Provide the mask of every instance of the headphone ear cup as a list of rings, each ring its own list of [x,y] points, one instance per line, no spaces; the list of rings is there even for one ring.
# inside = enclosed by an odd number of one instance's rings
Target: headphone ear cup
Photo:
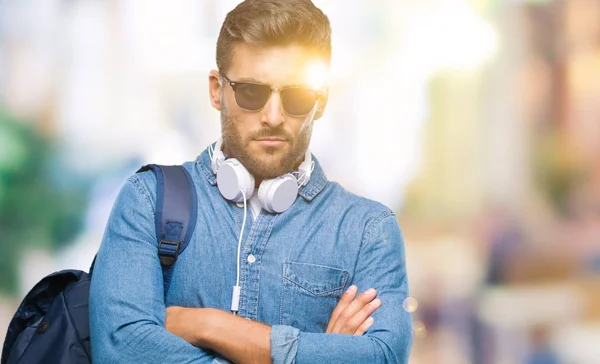
[[[271,213],[280,213],[288,209],[293,204],[297,197],[298,191],[298,184],[296,178],[290,173],[289,173],[276,178],[262,181],[258,191],[258,198],[262,208]]]
[[[244,201],[244,194],[246,199],[250,198],[254,192],[255,184],[254,178],[240,162],[237,159],[233,158],[224,161],[218,169],[217,178],[217,187],[225,199],[235,202],[240,202]]]

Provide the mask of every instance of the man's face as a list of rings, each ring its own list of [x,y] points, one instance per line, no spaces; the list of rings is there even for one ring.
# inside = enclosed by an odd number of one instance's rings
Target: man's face
[[[237,158],[258,180],[273,178],[294,170],[302,160],[310,142],[313,121],[304,116],[291,116],[283,111],[280,92],[273,91],[263,108],[258,111],[248,111],[239,107],[236,102],[233,89],[225,80],[219,85],[217,71],[212,71],[210,79],[210,88],[212,105],[221,111],[223,149],[231,157]],[[230,68],[225,76],[232,81],[262,83],[277,88],[292,86],[307,86],[305,68],[311,63],[305,48],[293,45],[282,47],[253,48],[239,43],[235,49]],[[314,119],[321,117],[319,112]]]

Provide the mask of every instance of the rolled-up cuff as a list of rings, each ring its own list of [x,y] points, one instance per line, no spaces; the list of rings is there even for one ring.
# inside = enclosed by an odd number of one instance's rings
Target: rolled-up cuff
[[[271,341],[271,359],[273,360],[273,364],[290,364],[294,363],[298,348],[298,338],[300,330],[290,326],[280,325],[274,325],[271,329],[271,333],[270,337]]]
[[[218,356],[213,359],[212,364],[232,364],[227,360]]]

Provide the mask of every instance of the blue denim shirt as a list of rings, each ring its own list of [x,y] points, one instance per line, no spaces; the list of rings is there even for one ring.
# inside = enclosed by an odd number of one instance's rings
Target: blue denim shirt
[[[394,214],[381,204],[349,193],[338,184],[327,180],[317,160],[310,182],[299,190],[299,195],[292,207],[280,214],[270,214],[263,209],[254,221],[248,213],[241,249],[239,316],[271,325],[271,356],[274,363],[407,363],[412,341],[412,316],[402,308],[408,292],[403,240]],[[209,363],[223,360],[214,353],[195,347],[164,329],[166,308],[173,305],[189,307],[211,307],[229,311],[236,274],[237,245],[243,217],[244,208],[220,196],[206,149],[195,161],[184,164],[194,181],[199,201],[196,229],[189,245],[176,262],[172,281],[165,302],[161,267],[158,259],[154,220],[156,179],[151,171],[131,176],[122,189],[113,207],[98,255],[91,286],[90,299],[91,338],[94,363]],[[352,284],[358,285],[359,292],[374,287],[383,304],[373,315],[375,322],[362,337],[325,333],[329,318],[344,291]]]

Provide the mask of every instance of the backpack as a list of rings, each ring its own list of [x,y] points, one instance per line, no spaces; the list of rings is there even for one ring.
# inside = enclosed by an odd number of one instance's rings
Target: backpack
[[[2,351],[0,364],[34,364],[38,363],[67,364],[91,363],[91,352],[88,303],[91,277],[96,258],[94,258],[88,273],[78,270],[65,270],[53,273],[40,280],[23,299],[9,325]],[[170,283],[175,261],[187,246],[194,230],[197,214],[197,196],[190,174],[181,166],[146,165],[137,172],[152,170],[157,177],[157,205],[155,211],[156,232],[158,244],[158,253],[163,271],[165,298]]]

